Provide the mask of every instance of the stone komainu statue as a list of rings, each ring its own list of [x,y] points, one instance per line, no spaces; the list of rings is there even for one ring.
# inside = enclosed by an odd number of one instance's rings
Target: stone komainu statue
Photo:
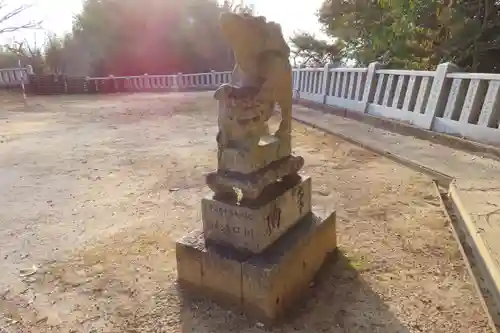
[[[301,291],[306,290],[323,263],[336,249],[335,212],[323,219],[313,213],[311,195],[311,178],[297,174],[305,163],[303,157],[292,155],[291,142],[292,73],[288,60],[289,49],[283,39],[280,26],[263,18],[229,13],[221,16],[222,29],[234,50],[236,62],[231,83],[222,85],[215,94],[219,109],[219,154],[217,170],[206,175],[206,182],[214,194],[202,200],[202,227],[176,243],[178,281],[188,287],[192,286],[223,304],[238,302],[237,308],[262,322],[271,323],[283,317],[287,308],[300,302]],[[277,102],[281,108],[282,118],[277,135],[270,135],[267,123]]]
[[[290,136],[291,128],[291,115],[293,94],[292,89],[292,70],[289,62],[290,50],[283,37],[280,25],[274,22],[267,22],[264,17],[257,17],[246,14],[225,13],[221,14],[221,30],[234,52],[236,63],[229,86],[223,85],[220,89],[238,99],[245,99],[244,95],[253,98],[256,104],[262,103],[267,105],[276,103],[280,106],[282,119],[276,135],[284,139]],[[263,120],[267,121],[271,114],[266,114]]]
[[[207,183],[217,195],[232,195],[234,187],[240,189],[244,198],[253,199],[259,197],[265,187],[296,174],[303,165],[303,159],[291,155],[292,71],[289,61],[290,50],[283,37],[280,25],[274,22],[267,22],[265,18],[243,14],[223,13],[220,19],[223,34],[234,51],[236,63],[230,83],[222,85],[216,92],[214,97],[218,100],[219,132],[217,136],[218,150],[218,171],[207,176]],[[278,130],[274,135],[270,135],[267,123],[273,113],[276,103],[281,108],[281,120]]]

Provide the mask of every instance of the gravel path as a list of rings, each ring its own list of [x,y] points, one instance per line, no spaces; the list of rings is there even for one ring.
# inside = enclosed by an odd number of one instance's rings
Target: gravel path
[[[0,326],[7,332],[248,332],[262,332],[266,330],[205,300],[184,301],[178,294],[175,282],[175,239],[200,225],[200,199],[209,193],[202,176],[215,167],[216,115],[211,93],[187,94],[146,94],[93,97],[50,97],[30,99],[27,108],[12,102],[0,117],[0,265],[3,274],[0,283]],[[294,151],[306,159],[305,172],[313,177],[313,201],[317,209],[337,210],[340,259],[327,267],[311,290],[312,297],[304,301],[291,323],[272,332],[489,332],[486,319],[429,179],[378,156],[315,130],[294,124]]]

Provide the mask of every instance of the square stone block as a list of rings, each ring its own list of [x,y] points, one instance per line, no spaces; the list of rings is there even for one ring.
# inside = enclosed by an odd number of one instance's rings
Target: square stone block
[[[323,220],[314,214],[310,213],[273,245],[261,254],[254,256],[242,264],[242,292],[245,311],[250,317],[254,317],[265,322],[271,322],[283,316],[307,291],[310,283],[329,255],[335,251],[337,246],[336,237],[336,220],[335,212]]]
[[[281,159],[291,154],[291,144],[290,140],[280,140],[276,137],[272,135],[267,135],[260,138],[258,145],[248,150],[232,148],[227,148],[223,150],[219,164],[219,169],[247,174],[254,172],[266,166],[271,163]]]
[[[201,261],[203,253],[207,251],[206,250],[203,234],[200,230],[196,230],[176,241],[176,249],[177,271],[178,280],[191,285],[197,286],[201,285],[202,273]]]
[[[177,262],[178,280],[180,284],[195,292],[197,296],[205,296],[224,306],[229,306],[245,312],[247,316],[265,323],[272,323],[281,317],[300,300],[301,296],[307,292],[310,283],[329,255],[337,249],[336,236],[335,213],[331,214],[324,220],[310,212],[295,226],[289,230],[275,243],[261,254],[248,255],[235,249],[205,245],[203,231],[197,230],[177,242]]]
[[[196,230],[176,242],[177,275],[178,281],[181,285],[202,293],[220,303],[226,305],[240,307],[242,306],[241,274],[242,263],[248,256],[232,249],[227,249],[220,246],[207,246],[204,237],[202,230]]]
[[[311,211],[311,179],[307,177],[297,177],[296,181],[290,183],[286,182],[275,184],[264,190],[263,197],[257,201],[253,201],[249,204],[232,202],[225,202],[209,199],[202,199],[202,217],[204,234],[207,240],[232,246],[240,250],[255,253],[259,253],[263,251],[294,225]]]

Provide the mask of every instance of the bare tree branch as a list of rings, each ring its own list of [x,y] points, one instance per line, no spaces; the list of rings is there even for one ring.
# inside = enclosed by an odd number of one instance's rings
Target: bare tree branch
[[[16,25],[8,25],[8,22],[12,19],[20,15],[33,6],[31,5],[26,5],[26,4],[15,7],[12,9],[7,9],[7,6],[4,0],[0,0],[0,34],[15,32],[20,30],[38,28],[40,27],[41,21],[29,21],[25,23]]]

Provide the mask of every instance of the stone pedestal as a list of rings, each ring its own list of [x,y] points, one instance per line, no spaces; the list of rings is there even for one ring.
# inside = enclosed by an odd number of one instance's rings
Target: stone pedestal
[[[336,250],[336,229],[335,212],[322,219],[311,211],[311,178],[292,175],[267,187],[257,199],[237,201],[236,199],[218,200],[213,197],[202,199],[202,220],[203,228],[194,231],[177,242],[176,249],[179,283],[189,290],[194,290],[197,295],[205,295],[219,303],[242,311],[250,317],[265,323],[271,323],[283,316],[286,312],[308,289],[309,284],[329,254]]]
[[[273,135],[267,135],[261,137],[257,144],[253,147],[245,149],[231,148],[226,148],[222,153],[219,168],[225,170],[233,172],[238,172],[246,174],[252,173],[264,168],[268,165],[281,159],[290,156],[291,152],[291,146],[289,141],[284,140],[280,140]]]
[[[206,242],[202,229],[194,231],[177,242],[176,251],[178,270],[178,281],[182,286],[198,295],[205,295],[223,306],[228,306],[243,312],[249,317],[267,324],[271,324],[286,315],[286,311],[293,307],[307,291],[311,281],[324,262],[336,248],[336,235],[335,212],[323,219],[310,212],[284,234],[274,243],[259,254],[243,253],[230,247],[222,246],[212,242]]]
[[[289,58],[290,49],[283,37],[280,25],[262,18],[225,12],[221,17],[221,27],[238,60],[230,84],[222,84],[213,96],[218,101],[217,170],[206,176],[206,183],[215,194],[211,197],[203,199],[201,203],[203,227],[182,238],[176,245],[178,280],[180,284],[196,291],[196,295],[205,295],[222,304],[234,306],[262,322],[271,323],[283,315],[308,288],[309,284],[329,254],[336,250],[335,212],[321,219],[313,213],[311,207],[311,179],[298,174],[305,162],[301,156],[293,156],[291,147],[292,73]],[[280,108],[282,117],[277,134],[270,135],[268,123],[277,103]]]
[[[288,156],[279,160],[273,162],[261,169],[250,173],[246,173],[223,170],[208,174],[206,178],[207,184],[215,193],[232,193],[234,188],[240,189],[244,198],[251,199],[257,199],[267,186],[274,184],[277,179],[286,178],[287,176],[296,174],[304,165],[304,161],[302,157]]]
[[[311,178],[296,177],[292,179],[279,182],[266,189],[258,200],[248,202],[220,201],[208,198],[202,200],[202,218],[204,235],[207,240],[231,246],[243,252],[259,253],[264,250],[307,214],[311,212]]]

